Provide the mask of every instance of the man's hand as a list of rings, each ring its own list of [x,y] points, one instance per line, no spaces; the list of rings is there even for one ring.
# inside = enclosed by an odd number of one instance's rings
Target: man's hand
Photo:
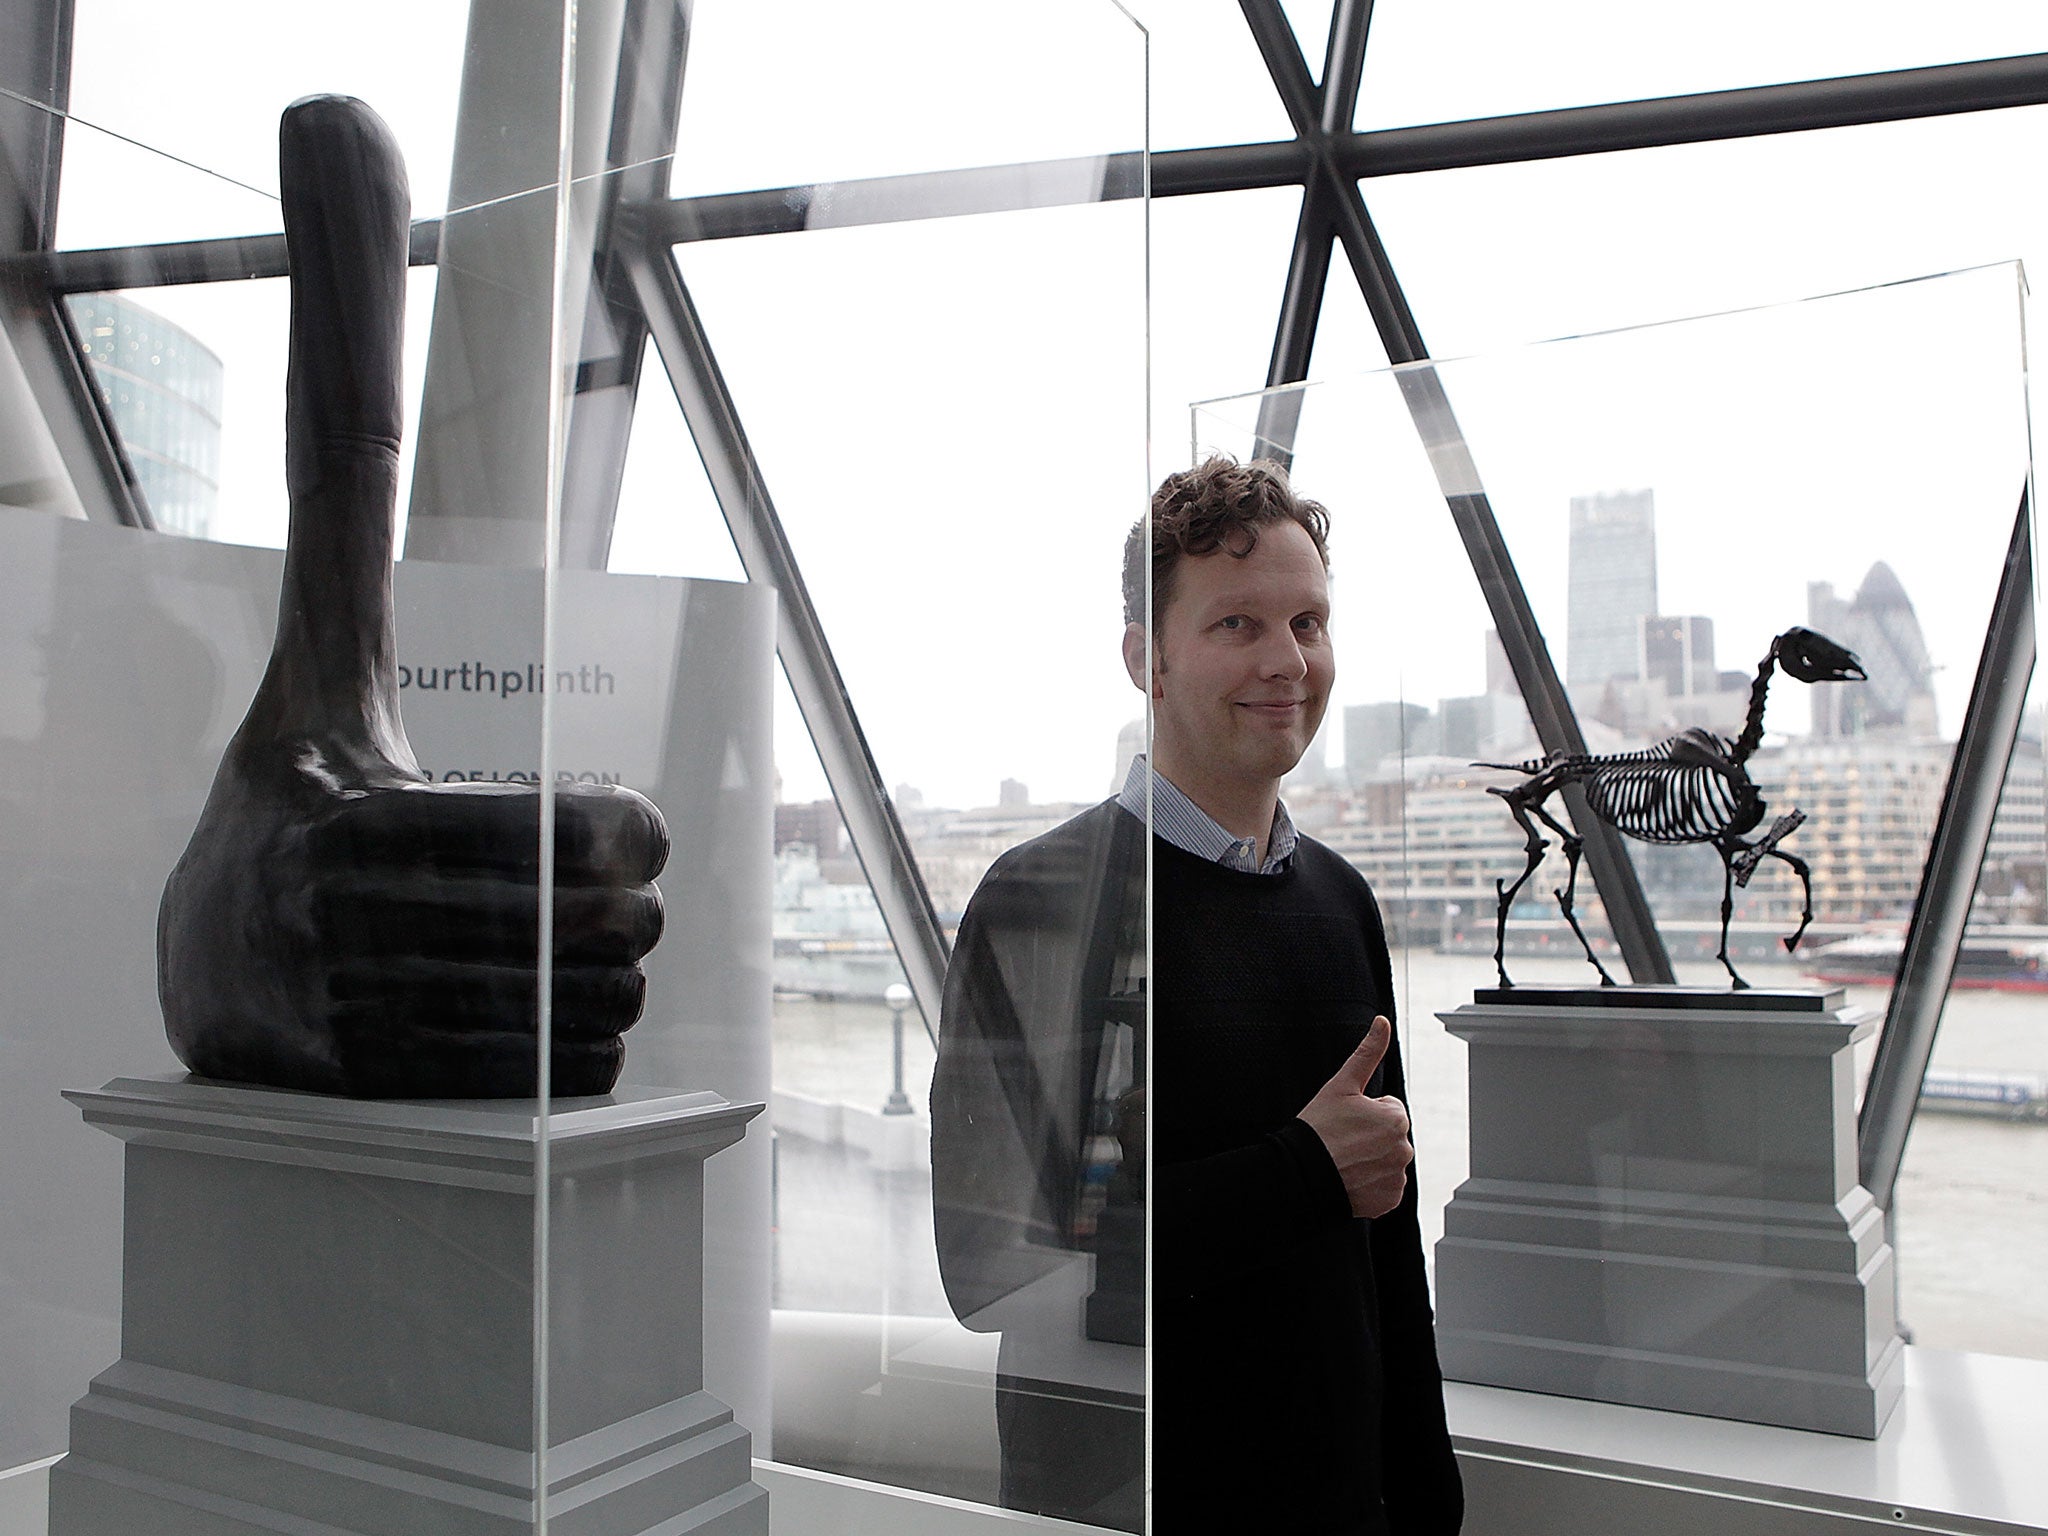
[[[192,841],[166,885],[158,925],[159,993],[171,1046],[190,1070],[210,1077],[368,1097],[507,1097],[537,1092],[541,795],[530,785],[428,783],[405,737],[397,701],[391,565],[401,411],[400,358],[409,211],[403,166],[388,130],[361,102],[327,96],[293,104],[281,124],[282,193],[293,290],[286,451],[291,515],[274,652],[248,713],[227,749]],[[666,858],[669,838],[654,805],[630,790],[579,785],[555,795],[551,1089],[558,1094],[605,1093],[615,1082],[646,985],[637,962],[659,937],[663,913],[652,881]]]
[[[1397,1208],[1406,1190],[1408,1165],[1413,1161],[1409,1117],[1400,1099],[1368,1096],[1366,1090],[1391,1041],[1391,1023],[1385,1016],[1377,1016],[1364,1039],[1298,1116],[1320,1136],[1340,1173],[1355,1217],[1380,1217]]]

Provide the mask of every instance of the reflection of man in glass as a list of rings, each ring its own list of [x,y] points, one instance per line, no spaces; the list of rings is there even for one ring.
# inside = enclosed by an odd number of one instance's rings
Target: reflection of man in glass
[[[1321,722],[1333,678],[1324,509],[1295,496],[1277,466],[1215,459],[1164,482],[1125,550],[1126,666],[1153,701],[1153,744],[1116,797],[999,860],[964,915],[948,985],[933,1103],[935,1205],[942,1272],[957,1312],[972,1326],[1005,1330],[999,1400],[1005,1503],[1130,1527],[1138,1445],[1099,1364],[1127,1296],[1145,1091],[1142,819],[1151,793],[1151,1308],[1154,1529],[1358,1533],[1456,1531],[1463,1502],[1444,1417],[1420,1243],[1387,949],[1372,893],[1351,866],[1294,828],[1277,794]],[[1093,1281],[1059,1281],[1092,1250]],[[1148,555],[1153,629],[1143,624]]]

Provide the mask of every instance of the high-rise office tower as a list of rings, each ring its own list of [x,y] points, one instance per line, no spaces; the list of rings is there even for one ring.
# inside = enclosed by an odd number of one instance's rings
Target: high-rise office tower
[[[1931,738],[1937,731],[1931,661],[1915,610],[1898,577],[1884,561],[1874,563],[1851,600],[1844,602],[1829,582],[1809,582],[1808,625],[1856,652],[1869,681],[1813,690],[1814,735],[1828,738],[1858,736],[1874,731],[1900,731]]]
[[[1653,491],[1646,489],[1575,497],[1570,500],[1566,683],[1571,690],[1596,690],[1613,678],[1634,679],[1641,675],[1641,621],[1658,613]]]
[[[1640,621],[1641,652],[1638,675],[1646,681],[1661,681],[1670,697],[1681,697],[1715,691],[1719,680],[1715,664],[1713,620],[1704,616],[1652,615]]]
[[[205,538],[218,503],[223,366],[219,358],[191,335],[154,312],[117,294],[91,293],[70,298],[71,314],[97,385],[136,476],[137,488],[160,530]]]

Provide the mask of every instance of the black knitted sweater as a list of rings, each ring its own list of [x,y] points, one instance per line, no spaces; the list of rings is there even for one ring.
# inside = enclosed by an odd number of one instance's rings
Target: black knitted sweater
[[[1444,1417],[1412,1179],[1401,1207],[1374,1222],[1352,1218],[1340,1178],[1318,1135],[1296,1116],[1361,1040],[1376,1012],[1395,1017],[1389,958],[1377,909],[1364,878],[1330,850],[1305,836],[1283,874],[1241,875],[1154,838],[1152,1144],[1154,1529],[1369,1533],[1456,1532],[1463,1501]],[[1370,1092],[1406,1098],[1398,1044],[1392,1045]]]

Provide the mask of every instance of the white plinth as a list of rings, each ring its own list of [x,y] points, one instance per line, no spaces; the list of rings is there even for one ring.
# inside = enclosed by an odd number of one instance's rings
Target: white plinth
[[[98,1092],[67,1094],[91,1122],[126,1141],[122,1355],[72,1410],[70,1453],[50,1471],[50,1536],[213,1536],[316,1531],[366,1536],[509,1536],[532,1531],[537,1500],[535,1296],[536,1106],[532,1101],[368,1102],[167,1077],[116,1080]],[[545,1489],[550,1528],[583,1536],[767,1532],[766,1494],[751,1480],[750,1436],[702,1386],[702,1179],[704,1158],[737,1141],[760,1105],[735,1106],[713,1094],[624,1089],[604,1098],[556,1101],[550,1127]]]
[[[1469,1045],[1471,1176],[1451,1199],[1436,1254],[1437,1344],[1447,1378],[1873,1438],[1896,1404],[1902,1380],[1892,1264],[1881,1212],[1857,1180],[1851,1045],[1875,1028],[1868,1010],[1843,1007],[1841,991],[1716,991],[1682,988],[1557,989],[1527,986],[1479,993],[1476,1002],[1439,1017]]]

